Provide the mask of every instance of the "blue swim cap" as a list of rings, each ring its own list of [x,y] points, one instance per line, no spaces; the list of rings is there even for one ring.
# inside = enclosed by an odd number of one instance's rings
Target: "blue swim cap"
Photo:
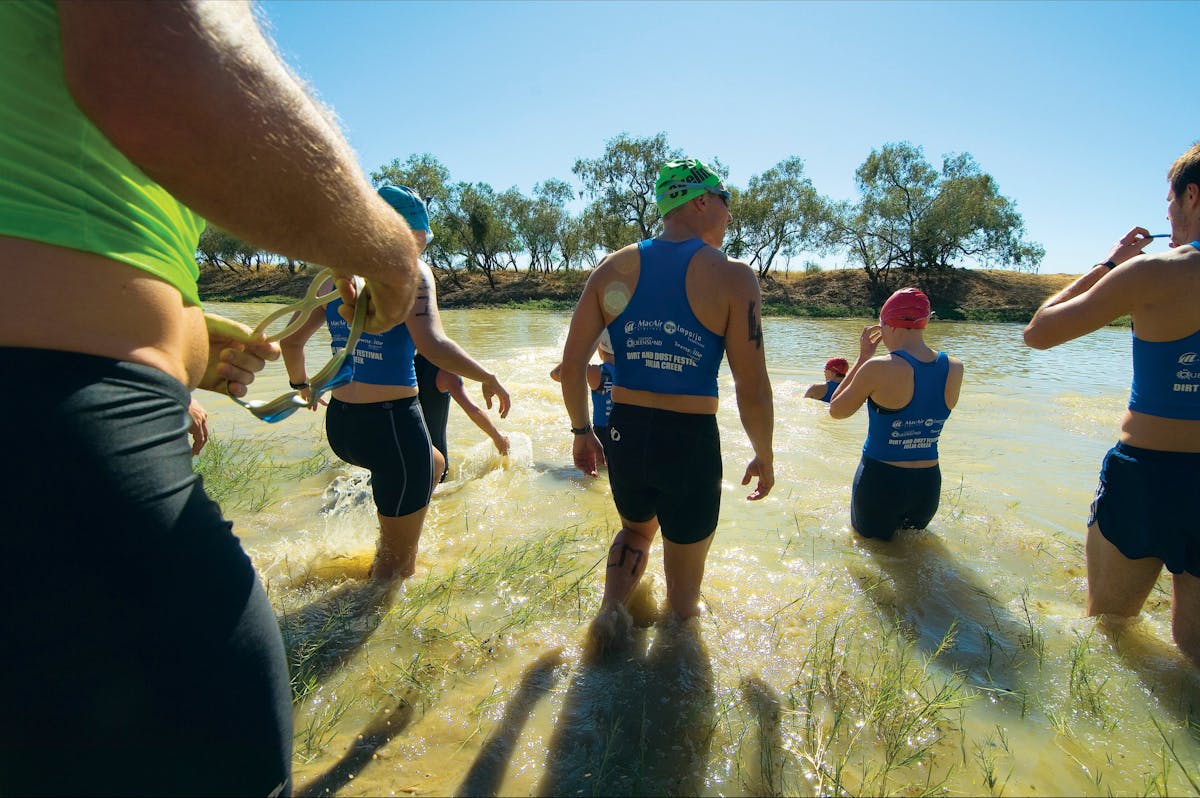
[[[378,188],[378,193],[388,204],[402,216],[414,231],[419,230],[425,231],[428,237],[432,237],[426,205],[416,192],[405,186],[393,186],[389,185]]]

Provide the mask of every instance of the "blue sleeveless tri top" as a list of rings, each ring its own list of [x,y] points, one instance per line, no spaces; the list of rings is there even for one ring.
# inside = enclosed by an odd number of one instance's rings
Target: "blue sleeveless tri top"
[[[1170,342],[1147,342],[1133,335],[1133,378],[1128,408],[1133,411],[1170,419],[1200,420],[1200,329],[1189,336]]]
[[[677,242],[649,239],[639,243],[640,269],[637,285],[627,307],[608,325],[615,361],[614,385],[629,389],[680,395],[717,396],[717,373],[724,355],[724,337],[713,333],[701,324],[692,311],[686,295],[686,277],[691,258],[707,244],[698,239]]]
[[[414,359],[416,349],[406,324],[399,324],[383,334],[362,333],[353,354],[354,366],[354,382],[378,385],[416,387],[417,383]],[[334,354],[344,348],[349,336],[349,325],[337,312],[343,301],[338,297],[327,304],[325,311],[327,324],[332,340],[331,344]]]
[[[895,351],[913,368],[914,386],[912,398],[906,407],[898,410],[884,409],[868,398],[868,434],[863,449],[863,454],[876,460],[902,462],[938,459],[937,443],[944,424],[951,412],[945,401],[945,392],[949,369],[949,359],[945,352],[939,352],[934,362],[926,363],[918,360],[907,352]]]
[[[824,395],[818,400],[827,403],[831,402],[832,395],[840,384],[840,381],[826,381],[826,390]]]
[[[1150,342],[1139,339],[1134,331],[1132,340],[1133,378],[1128,406],[1130,410],[1158,417],[1183,420],[1200,420],[1200,329],[1189,336],[1169,342]],[[1200,240],[1189,242],[1190,246],[1200,250]]]
[[[613,404],[611,392],[614,382],[614,365],[606,362],[600,364],[600,383],[597,390],[591,391],[592,413],[592,427],[607,427]]]

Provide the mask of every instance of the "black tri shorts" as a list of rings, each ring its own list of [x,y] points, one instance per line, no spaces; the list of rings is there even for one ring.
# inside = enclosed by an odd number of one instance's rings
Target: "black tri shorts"
[[[723,471],[719,432],[715,415],[681,413],[615,403],[609,420],[606,453],[611,490],[618,514],[631,521],[642,522],[657,517],[664,538],[674,543],[687,544],[705,540],[716,528],[719,514]]]
[[[371,470],[373,496],[379,514],[386,517],[397,517],[414,513],[429,504],[434,484],[434,463],[430,438],[417,396],[375,403],[347,403],[331,398],[326,415],[327,438],[334,453],[345,462]]]
[[[285,794],[290,790],[292,707],[285,651],[272,608],[238,539],[193,472],[186,386],[154,368],[85,354],[0,347],[0,369],[12,377],[0,418],[0,432],[14,467],[0,483],[0,562],[5,565],[0,587],[0,682],[6,686],[5,709],[11,722],[0,725],[0,795],[252,795]]]
[[[1129,559],[1152,557],[1162,560],[1172,574],[1186,573],[1200,577],[1200,520],[1191,513],[1191,501],[1200,495],[1200,454],[1149,450],[1118,442],[1104,457],[1088,524],[1097,524],[1102,535]]]
[[[862,537],[890,540],[898,529],[924,529],[935,515],[940,502],[941,474],[939,465],[922,468],[902,468],[863,455],[852,483],[851,514],[851,526]]]

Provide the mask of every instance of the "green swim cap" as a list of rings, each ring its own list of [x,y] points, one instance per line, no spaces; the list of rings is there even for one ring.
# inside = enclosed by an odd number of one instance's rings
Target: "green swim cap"
[[[659,214],[664,216],[670,211],[706,193],[706,187],[717,188],[721,183],[721,178],[698,159],[670,160],[660,168],[655,187],[655,198]]]

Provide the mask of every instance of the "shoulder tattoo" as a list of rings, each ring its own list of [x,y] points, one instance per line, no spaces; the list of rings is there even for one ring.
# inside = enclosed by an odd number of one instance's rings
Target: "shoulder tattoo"
[[[761,349],[763,344],[763,335],[761,322],[756,313],[756,302],[750,302],[748,306],[747,316],[749,341],[753,341],[757,349]]]
[[[414,302],[413,313],[413,317],[429,316],[429,293],[427,289],[421,288],[418,292]]]

